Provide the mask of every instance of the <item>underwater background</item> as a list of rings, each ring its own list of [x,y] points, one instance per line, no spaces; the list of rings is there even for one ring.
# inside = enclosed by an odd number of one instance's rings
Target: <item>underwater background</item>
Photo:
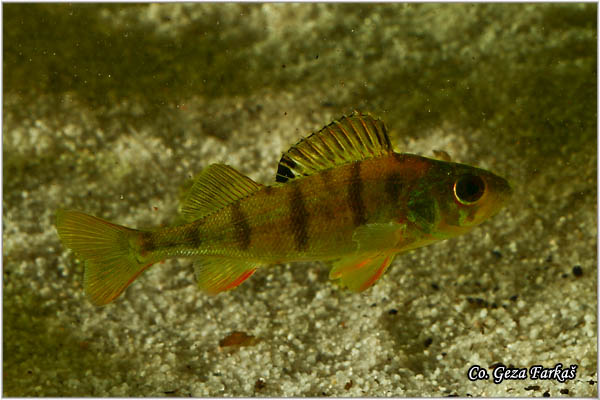
[[[597,4],[189,4],[4,4],[3,9],[3,396],[497,396],[597,396],[597,93]],[[77,209],[130,227],[166,226],[175,220],[180,192],[190,177],[212,163],[224,162],[261,183],[273,182],[280,154],[308,134],[354,110],[370,112],[386,121],[396,151],[432,156],[434,150],[445,150],[456,161],[485,168],[509,179],[515,194],[504,211],[467,235],[399,256],[376,286],[359,295],[338,289],[328,281],[328,267],[321,263],[281,264],[262,269],[236,290],[210,298],[196,289],[190,259],[169,260],[148,270],[115,302],[99,309],[87,301],[82,289],[83,266],[60,243],[53,224],[57,207]],[[561,384],[553,380],[468,381],[468,367],[478,364],[490,372],[499,365],[524,368],[537,364],[550,367],[578,365],[576,378]],[[254,337],[228,346],[242,335]]]

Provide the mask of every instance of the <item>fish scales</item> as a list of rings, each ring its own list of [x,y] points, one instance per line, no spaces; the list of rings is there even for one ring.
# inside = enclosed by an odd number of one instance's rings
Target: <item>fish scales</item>
[[[279,262],[320,260],[332,262],[329,277],[353,291],[363,291],[380,279],[396,255],[438,241],[466,233],[498,212],[510,196],[511,188],[506,180],[488,171],[450,161],[448,156],[432,159],[416,155],[394,152],[383,122],[369,115],[354,113],[303,139],[283,154],[277,169],[275,184],[267,186],[257,183],[224,164],[213,164],[200,173],[184,198],[180,211],[184,224],[146,231],[127,228],[77,211],[58,210],[56,226],[62,242],[85,262],[84,286],[89,299],[97,305],[107,304],[119,296],[131,282],[153,263],[172,257],[192,257],[199,287],[207,293],[214,294],[234,288],[247,279],[261,266]]]
[[[272,262],[283,260],[304,261],[328,259],[342,256],[356,247],[351,237],[356,228],[367,223],[384,222],[394,218],[399,222],[406,222],[406,214],[398,205],[402,200],[402,187],[411,188],[411,181],[420,179],[420,173],[415,175],[414,171],[426,171],[427,164],[417,165],[418,160],[392,155],[349,164],[276,187],[266,187],[246,198],[241,199],[205,218],[195,234],[185,232],[193,228],[186,226],[163,232],[155,232],[157,247],[163,242],[165,248],[156,248],[162,256],[211,255],[245,257]],[[404,210],[408,207],[404,198]],[[171,246],[179,240],[179,246]]]

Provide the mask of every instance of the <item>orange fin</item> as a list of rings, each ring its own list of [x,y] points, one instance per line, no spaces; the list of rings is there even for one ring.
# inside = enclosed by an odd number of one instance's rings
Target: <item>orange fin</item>
[[[330,279],[339,279],[343,285],[353,292],[362,292],[374,284],[384,273],[396,254],[383,254],[352,256],[345,257],[333,263],[333,267],[329,275]]]
[[[205,257],[196,261],[194,264],[198,285],[201,290],[209,294],[217,294],[223,291],[230,290],[238,286],[252,275],[261,264],[245,260],[216,257]]]
[[[95,305],[103,305],[109,303],[121,294],[133,281],[141,273],[153,263],[143,261],[135,244],[140,235],[140,231],[114,224],[99,218],[75,211],[58,210],[56,216],[56,227],[63,245],[71,249],[85,262],[84,283],[86,295]]]

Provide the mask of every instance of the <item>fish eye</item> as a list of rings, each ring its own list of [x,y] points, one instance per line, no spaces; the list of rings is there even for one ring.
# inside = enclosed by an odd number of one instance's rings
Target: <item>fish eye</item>
[[[468,205],[477,202],[482,196],[485,190],[485,182],[479,176],[469,174],[461,176],[457,179],[454,185],[454,193],[456,200],[462,204]]]

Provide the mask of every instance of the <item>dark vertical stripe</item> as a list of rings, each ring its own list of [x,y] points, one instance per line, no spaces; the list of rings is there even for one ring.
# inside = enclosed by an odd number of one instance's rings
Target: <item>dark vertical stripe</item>
[[[140,253],[143,255],[147,254],[147,253],[155,251],[157,249],[157,245],[155,242],[153,234],[150,232],[142,232],[140,235]]]
[[[237,242],[240,249],[245,250],[249,248],[251,241],[251,229],[247,221],[247,217],[240,207],[240,202],[236,201],[231,205],[232,209],[232,223],[235,229]]]
[[[400,197],[402,191],[402,187],[401,178],[400,174],[396,172],[390,172],[385,179],[385,185],[384,189],[387,196],[387,201],[391,204],[397,204]]]
[[[195,249],[200,247],[202,243],[202,240],[199,233],[199,228],[200,224],[196,223],[185,226],[177,227],[166,229],[156,234],[152,232],[142,232],[140,243],[140,253],[145,254],[155,251],[171,249],[177,247],[182,247]]]
[[[353,215],[353,220],[355,228],[366,223],[365,210],[364,202],[362,197],[363,191],[363,183],[360,175],[361,167],[361,162],[359,161],[352,164],[351,175],[348,190],[348,203]]]
[[[196,249],[200,247],[202,243],[202,239],[200,235],[200,223],[197,223],[190,226],[184,231],[183,239],[186,245],[192,248]]]
[[[307,227],[309,216],[304,201],[303,195],[297,182],[293,182],[290,197],[290,206],[291,224],[297,251],[303,251],[307,249],[308,245],[308,236]]]

